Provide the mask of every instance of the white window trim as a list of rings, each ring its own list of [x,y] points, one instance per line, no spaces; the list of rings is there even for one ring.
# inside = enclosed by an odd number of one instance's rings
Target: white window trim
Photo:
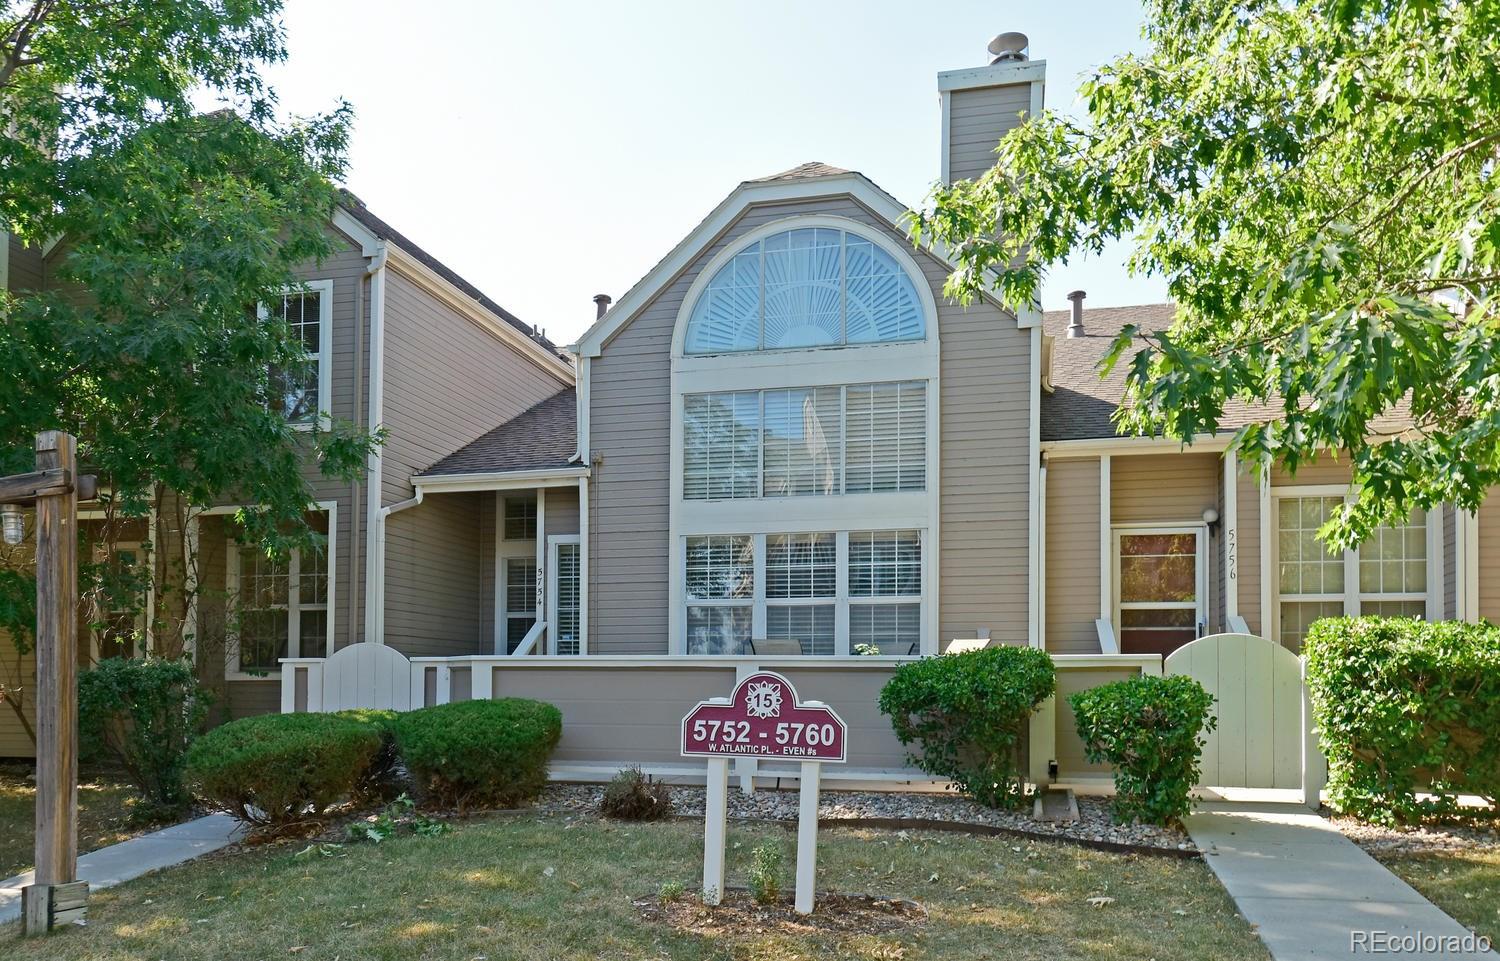
[[[325,653],[330,656],[334,650],[336,634],[338,562],[337,545],[338,501],[322,500],[309,505],[309,511],[326,513],[328,530],[325,549],[328,569],[326,633]],[[225,653],[225,679],[232,681],[278,680],[282,674],[280,670],[257,673],[246,672],[239,669],[239,634],[226,626]],[[239,550],[230,541],[226,546],[226,587],[231,603],[237,608],[239,601],[240,579]],[[296,629],[299,625],[291,616],[297,605],[289,604],[289,640],[288,657],[298,657],[300,653]],[[239,509],[232,507],[214,510],[207,513],[231,513]]]
[[[531,490],[495,490],[494,497],[495,520],[493,557],[494,561],[494,599],[493,652],[497,655],[505,655],[507,642],[506,630],[510,614],[506,589],[506,565],[508,560],[523,558],[537,562],[543,560],[535,538],[514,539],[505,537],[505,503],[511,499],[524,499]],[[543,523],[544,497],[540,490],[536,494],[539,525]],[[534,603],[532,614],[539,620],[544,620],[544,606]],[[539,585],[533,584],[530,596],[540,599]],[[538,574],[542,573],[541,567],[537,566]]]
[[[685,538],[691,535],[722,533],[754,534],[907,529],[922,530],[923,549],[922,654],[938,653],[940,438],[940,328],[936,302],[926,276],[908,249],[886,237],[878,228],[837,216],[805,215],[777,219],[732,240],[698,274],[679,308],[673,333],[669,449],[669,650],[675,655],[686,655]],[[859,384],[887,381],[925,381],[927,402],[927,478],[924,492],[740,499],[731,501],[685,501],[683,497],[683,396],[690,393]],[[925,340],[895,343],[684,356],[683,349],[692,306],[719,268],[747,245],[784,230],[818,226],[840,228],[879,245],[912,277],[924,314]]]
[[[1342,594],[1313,594],[1282,595],[1279,585],[1279,500],[1286,498],[1315,497],[1337,497],[1349,502],[1357,495],[1346,485],[1269,486],[1264,528],[1270,541],[1263,546],[1264,567],[1262,573],[1270,608],[1261,618],[1270,627],[1267,637],[1279,643],[1282,634],[1281,609],[1283,601],[1314,603],[1319,601],[1343,604],[1345,616],[1359,616],[1363,601],[1379,602],[1421,601],[1424,605],[1424,620],[1441,620],[1443,596],[1440,561],[1443,549],[1440,511],[1426,511],[1424,520],[1427,554],[1426,591],[1394,594],[1372,594],[1359,590],[1359,547],[1343,551],[1344,589]]]
[[[325,430],[329,428],[332,402],[332,310],[335,282],[331,279],[314,279],[281,288],[281,294],[308,293],[315,292],[319,294],[319,348],[317,358],[318,372],[319,409],[314,421],[290,425],[297,431],[311,431],[315,426]],[[269,317],[267,304],[259,304],[258,313],[263,322]]]
[[[834,529],[829,523],[805,525],[792,529],[783,523],[756,519],[768,529],[755,531],[739,530],[696,531],[674,540],[672,569],[674,573],[673,593],[679,606],[674,612],[675,621],[682,626],[671,634],[671,655],[687,655],[686,610],[688,606],[748,607],[752,612],[751,640],[765,639],[767,631],[767,609],[773,606],[835,606],[834,656],[843,657],[851,654],[849,609],[852,605],[919,604],[921,608],[921,632],[918,653],[925,655],[937,653],[936,632],[931,629],[936,597],[928,579],[935,565],[929,555],[930,533],[916,524],[887,523],[864,527]],[[852,596],[849,589],[849,535],[853,532],[878,531],[916,530],[922,554],[923,591],[921,595],[877,596]],[[834,534],[836,549],[836,594],[831,597],[809,598],[768,598],[766,576],[767,536],[777,534]],[[693,600],[686,595],[686,543],[690,536],[737,535],[750,537],[752,541],[754,576],[751,598]]]
[[[548,654],[557,654],[558,620],[557,602],[559,597],[557,578],[559,569],[558,558],[559,545],[575,545],[581,547],[581,538],[579,534],[547,535],[547,580],[546,601]],[[580,583],[578,588],[580,625],[578,642],[580,647],[577,656],[587,655],[587,633],[582,629],[584,610],[582,599],[583,586],[582,577],[582,567],[580,566]]]
[[[1195,630],[1199,636],[1206,632],[1207,621],[1208,589],[1207,553],[1208,529],[1204,524],[1167,525],[1144,524],[1118,524],[1111,527],[1112,560],[1111,565],[1111,586],[1113,625],[1118,636],[1124,631],[1121,611],[1131,609],[1191,609],[1195,611]],[[1123,602],[1120,597],[1120,552],[1122,535],[1151,535],[1155,534],[1192,534],[1196,535],[1195,566],[1195,602]]]

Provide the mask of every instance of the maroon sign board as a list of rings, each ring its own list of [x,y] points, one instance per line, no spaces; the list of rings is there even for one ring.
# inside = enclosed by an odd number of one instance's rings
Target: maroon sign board
[[[844,762],[847,727],[835,711],[825,705],[800,703],[791,682],[775,672],[761,671],[742,679],[736,686],[728,702],[701,701],[682,721],[682,752],[683,756],[722,757],[746,757],[825,762]]]

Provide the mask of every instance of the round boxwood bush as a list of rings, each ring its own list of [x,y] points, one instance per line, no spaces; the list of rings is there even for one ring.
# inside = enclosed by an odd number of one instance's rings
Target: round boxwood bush
[[[639,768],[630,768],[619,771],[605,787],[600,804],[600,812],[603,816],[619,820],[652,821],[668,817],[674,812],[670,788],[663,782],[650,780]]]
[[[1194,679],[1183,674],[1165,677],[1145,676],[1106,684],[1072,694],[1068,698],[1089,762],[1113,765],[1115,789],[1114,814],[1121,821],[1139,820],[1163,826],[1191,812],[1190,790],[1198,783],[1203,731],[1213,731],[1217,719],[1210,714],[1214,698]]]
[[[430,803],[464,809],[473,806],[512,806],[534,799],[547,783],[547,763],[563,731],[561,711],[549,704],[517,697],[459,702],[425,708],[399,715],[395,723],[396,745],[420,795]]]
[[[921,750],[908,756],[924,772],[949,780],[978,802],[993,807],[1017,808],[1025,799],[1026,780],[1020,769],[1020,750],[1029,716],[1055,689],[1055,670],[1049,655],[1035,648],[1002,646],[924,659],[901,665],[881,691],[879,709],[889,716],[898,739],[905,745],[920,744]]]
[[[1461,806],[1459,796],[1471,793],[1489,801],[1491,813],[1500,797],[1500,629],[1487,623],[1431,622],[1402,618],[1327,618],[1313,624],[1305,640],[1306,676],[1321,744],[1328,761],[1328,792],[1331,806],[1343,813],[1386,825],[1476,813]]]
[[[205,733],[189,750],[186,765],[187,780],[195,792],[206,804],[253,825],[276,828],[317,818],[332,805],[353,795],[381,749],[382,737],[376,724],[330,714],[299,713],[257,716],[234,721]]]

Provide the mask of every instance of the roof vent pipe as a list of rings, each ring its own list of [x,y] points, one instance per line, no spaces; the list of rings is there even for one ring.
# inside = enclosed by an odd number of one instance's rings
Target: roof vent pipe
[[[990,41],[987,48],[992,58],[989,63],[994,64],[1010,62],[1023,62],[1029,59],[1028,55],[1029,39],[1026,34],[1012,31],[1000,34]]]
[[[612,298],[609,294],[600,294],[594,295],[593,300],[596,305],[596,320],[604,316],[612,302]]]
[[[1076,290],[1069,293],[1067,297],[1071,303],[1071,317],[1066,336],[1071,339],[1084,337],[1086,332],[1083,317],[1083,303],[1087,293],[1082,290]]]

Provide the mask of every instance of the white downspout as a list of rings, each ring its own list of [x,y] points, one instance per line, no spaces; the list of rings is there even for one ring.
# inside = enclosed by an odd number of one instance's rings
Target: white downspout
[[[384,526],[385,513],[382,508],[383,445],[375,448],[367,458],[364,640],[383,644]],[[381,427],[383,420],[383,375],[385,275],[388,249],[382,240],[365,273],[370,277],[370,308],[368,429],[373,432]]]

